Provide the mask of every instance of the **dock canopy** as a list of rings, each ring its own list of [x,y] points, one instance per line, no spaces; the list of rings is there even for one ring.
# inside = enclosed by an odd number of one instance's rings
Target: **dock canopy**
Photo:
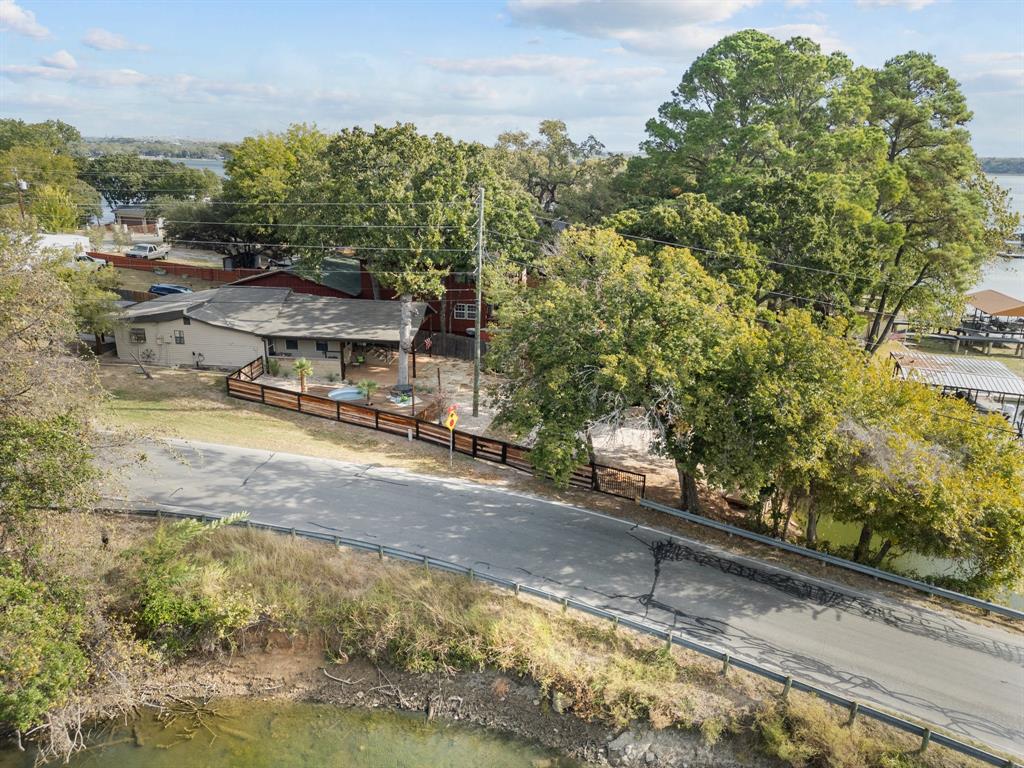
[[[906,379],[917,381],[949,391],[981,392],[1002,395],[1024,396],[1024,380],[1015,374],[1006,366],[1000,362],[973,357],[931,354],[916,352],[895,352],[891,355],[896,363],[901,376]]]
[[[1024,317],[1024,301],[995,290],[981,290],[968,295],[969,304],[981,312],[990,316],[1003,317]]]

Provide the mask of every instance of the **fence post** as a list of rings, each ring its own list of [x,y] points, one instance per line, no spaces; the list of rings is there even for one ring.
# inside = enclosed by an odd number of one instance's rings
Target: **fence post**
[[[920,752],[925,752],[930,744],[931,735],[931,731],[929,728],[925,728],[922,736],[922,740],[920,748]]]
[[[265,404],[266,403],[265,396],[265,389],[264,385],[259,385],[260,387],[261,403]]]
[[[298,412],[302,413],[301,402],[301,397],[302,397],[301,393],[297,393],[296,396],[297,404],[297,408]]]
[[[418,441],[420,438],[420,420],[416,418],[415,425],[415,436]]]
[[[595,462],[591,461],[590,463],[591,471],[591,486],[592,490],[598,490],[597,467]]]
[[[793,679],[791,676],[787,676],[785,680],[784,687],[782,695],[782,700],[788,700],[789,694],[791,690]]]
[[[507,464],[507,454],[508,444],[503,441],[502,443],[501,460],[501,464]]]
[[[474,459],[477,455],[477,436],[472,434],[471,446],[472,444],[471,454]]]
[[[379,413],[380,413],[378,409],[374,409],[374,428],[379,431]]]
[[[336,420],[341,421],[340,414],[340,401],[336,401]]]
[[[850,712],[849,716],[848,725],[852,726],[855,722],[859,713],[859,702],[853,701],[850,707]]]

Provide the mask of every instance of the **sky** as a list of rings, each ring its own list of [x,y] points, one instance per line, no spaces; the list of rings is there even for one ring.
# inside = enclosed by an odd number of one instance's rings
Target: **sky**
[[[0,0],[0,116],[35,121],[59,117],[88,135],[235,140],[258,132],[280,130],[295,122],[315,123],[323,130],[410,121],[426,131],[490,143],[504,130],[534,130],[541,119],[562,118],[575,138],[594,135],[612,151],[636,151],[644,136],[644,124],[668,98],[693,59],[726,33],[753,27],[783,38],[803,34],[827,49],[845,51],[856,63],[874,67],[907,50],[930,51],[961,83],[976,117],[970,127],[978,154],[1024,157],[1024,2],[1017,0],[504,0],[469,2],[305,2],[301,0],[171,0],[127,1]]]

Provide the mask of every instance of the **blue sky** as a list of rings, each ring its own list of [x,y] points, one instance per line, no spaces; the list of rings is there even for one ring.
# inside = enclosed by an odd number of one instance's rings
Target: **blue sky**
[[[490,142],[503,130],[534,129],[541,118],[563,118],[574,136],[593,134],[613,150],[634,151],[644,135],[644,123],[666,99],[693,58],[724,34],[752,26],[782,37],[805,34],[829,49],[843,49],[858,63],[873,66],[910,49],[931,51],[962,83],[976,116],[971,128],[979,154],[1024,156],[1024,2],[1017,0],[944,1],[940,0],[679,0],[505,0],[455,3],[156,0],[133,2],[0,0],[0,114],[32,121],[58,117],[79,127],[85,134],[230,139],[303,121],[331,130],[350,125],[412,121],[425,130]]]

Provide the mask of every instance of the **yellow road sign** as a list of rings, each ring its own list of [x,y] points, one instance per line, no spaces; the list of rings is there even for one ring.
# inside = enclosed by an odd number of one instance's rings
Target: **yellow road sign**
[[[456,410],[450,410],[445,420],[445,424],[450,431],[454,430],[457,424],[458,420],[458,416]]]

